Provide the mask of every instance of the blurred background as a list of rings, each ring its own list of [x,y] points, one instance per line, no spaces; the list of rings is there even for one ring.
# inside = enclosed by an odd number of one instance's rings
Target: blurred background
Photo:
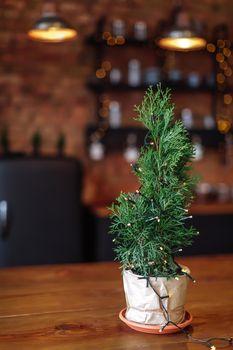
[[[195,147],[194,172],[200,176],[200,182],[195,190],[195,200],[191,208],[193,223],[201,232],[193,246],[184,250],[183,254],[211,254],[232,252],[233,240],[233,167],[232,108],[233,81],[232,77],[233,61],[232,43],[233,27],[232,23],[233,3],[229,0],[170,1],[166,0],[60,0],[56,1],[2,0],[0,6],[0,180],[0,266],[113,260],[112,240],[108,233],[109,223],[107,207],[121,191],[135,191],[138,187],[137,180],[131,171],[131,164],[135,162],[146,133],[140,124],[135,121],[134,105],[140,103],[147,86],[160,83],[171,88],[176,118],[182,120]]]

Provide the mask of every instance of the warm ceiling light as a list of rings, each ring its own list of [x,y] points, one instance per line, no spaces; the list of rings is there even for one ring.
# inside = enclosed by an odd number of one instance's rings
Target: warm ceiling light
[[[190,37],[190,38],[182,36],[183,37],[177,38],[168,38],[170,37],[161,38],[159,42],[159,45],[161,48],[168,49],[176,51],[185,51],[196,50],[201,49],[205,47],[206,43],[205,39],[198,37]]]
[[[207,43],[205,39],[197,33],[197,31],[192,27],[190,19],[187,13],[186,13],[179,4],[174,10],[172,16],[172,20],[173,24],[164,32],[158,41],[159,46],[164,49],[176,51],[188,51],[197,50],[205,48]]]
[[[77,39],[77,31],[73,28],[65,21],[59,17],[56,13],[55,4],[52,2],[48,2],[44,4],[42,11],[42,16],[33,26],[28,32],[28,37],[33,40],[43,42],[49,42],[54,43],[67,41]]]

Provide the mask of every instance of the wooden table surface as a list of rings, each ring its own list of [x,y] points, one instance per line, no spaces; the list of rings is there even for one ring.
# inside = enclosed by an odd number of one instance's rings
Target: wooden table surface
[[[99,350],[150,350],[190,350],[206,349],[203,345],[188,342],[186,336],[182,334],[168,335],[154,335],[139,333],[130,329],[118,319],[118,313],[125,305],[120,272],[118,265],[114,263],[100,263],[96,264],[86,264],[55,266],[12,268],[0,270],[0,350],[17,350],[35,350],[39,349],[48,350]],[[186,309],[193,314],[192,333],[195,337],[233,336],[233,255],[221,256],[184,258],[179,260],[190,267],[193,275],[197,280],[197,284],[190,284]]]

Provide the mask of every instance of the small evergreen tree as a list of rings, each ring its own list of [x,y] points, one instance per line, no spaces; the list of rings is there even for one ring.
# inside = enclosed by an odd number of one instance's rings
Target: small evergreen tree
[[[135,273],[143,276],[168,277],[173,277],[182,272],[178,265],[173,258],[182,248],[191,244],[193,236],[199,233],[195,229],[186,225],[186,220],[190,218],[188,211],[192,198],[192,192],[195,180],[191,172],[190,162],[194,154],[194,150],[188,134],[181,121],[174,121],[174,107],[170,100],[170,89],[163,91],[159,83],[156,91],[149,87],[140,106],[135,107],[138,114],[136,119],[143,123],[148,130],[144,145],[140,151],[140,157],[132,167],[135,174],[139,178],[140,188],[134,193],[121,193],[111,208],[111,231],[115,236],[114,238],[116,257],[121,263],[124,269],[130,269]]]
[[[39,130],[38,130],[34,132],[31,139],[31,143],[33,150],[33,155],[35,156],[39,156],[41,146],[42,142],[42,138],[41,134]]]
[[[10,143],[9,140],[9,134],[8,129],[6,126],[2,131],[1,133],[0,140],[1,145],[2,149],[3,155],[5,155],[5,156],[9,154]]]
[[[66,143],[66,138],[64,134],[62,133],[61,132],[58,136],[56,143],[56,145],[58,156],[61,156],[59,157],[63,156],[64,151]]]

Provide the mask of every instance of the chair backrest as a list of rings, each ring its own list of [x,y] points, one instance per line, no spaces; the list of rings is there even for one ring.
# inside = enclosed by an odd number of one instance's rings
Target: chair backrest
[[[0,160],[0,230],[1,234],[0,241],[0,266],[7,266],[39,264],[62,263],[75,262],[83,260],[82,251],[81,201],[82,175],[81,166],[77,161],[69,159],[47,159],[6,159]]]

